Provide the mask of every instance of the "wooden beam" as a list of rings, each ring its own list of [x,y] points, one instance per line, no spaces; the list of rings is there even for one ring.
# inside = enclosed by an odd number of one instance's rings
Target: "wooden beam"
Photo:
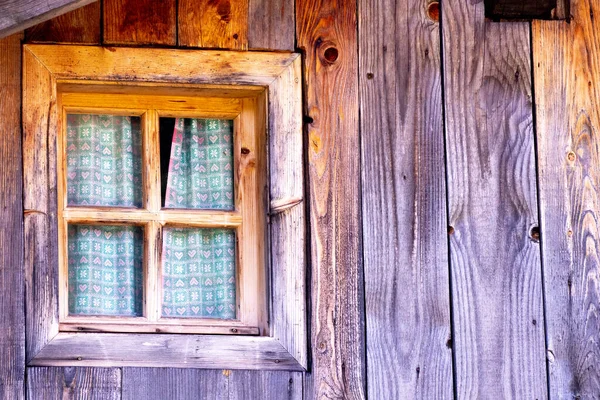
[[[423,12],[423,1],[359,0],[360,93],[362,161],[362,189],[367,335],[367,369],[368,397],[374,399],[445,399],[453,397],[452,350],[448,343],[450,339],[450,315],[446,204],[439,25],[436,11]],[[398,40],[399,32],[412,32],[403,40]]]
[[[44,1],[17,0],[13,1],[3,1],[0,5],[0,38],[4,37],[23,30],[32,26],[81,7],[96,1],[94,0],[52,0]]]
[[[572,10],[573,19],[570,24],[541,21],[533,21],[532,34],[537,119],[539,180],[541,215],[541,229],[545,295],[550,399],[592,399],[600,394],[600,262],[600,136],[600,112],[598,108],[600,101],[600,40],[597,29],[596,15],[600,15],[600,2],[586,0],[574,2]]]
[[[360,185],[360,151],[358,109],[357,0],[297,0],[296,5],[298,46],[305,51],[305,85],[307,125],[308,177],[309,181],[312,279],[312,346],[313,351],[312,390],[315,398],[349,398],[358,399],[366,397],[366,383],[364,343],[364,295],[361,242]]]
[[[485,398],[518,398],[547,399],[546,364],[540,249],[534,229],[538,220],[532,106],[529,23],[500,24],[484,20],[483,3],[460,0],[444,1],[442,11],[448,200],[451,266],[451,293],[452,297],[456,398],[463,399]]]
[[[564,19],[569,17],[569,6],[570,0],[485,0],[485,16],[494,20],[501,19]]]
[[[22,34],[18,34],[0,40],[0,308],[1,312],[0,317],[0,392],[5,398],[24,399],[25,339],[24,302],[22,189],[23,185],[20,118],[21,102],[21,44]]]

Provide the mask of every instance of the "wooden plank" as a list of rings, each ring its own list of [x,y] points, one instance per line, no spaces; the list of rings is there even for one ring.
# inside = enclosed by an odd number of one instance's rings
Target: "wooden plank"
[[[151,59],[147,48],[107,48],[88,46],[59,46],[31,44],[25,46],[59,79],[71,79],[105,81],[152,82],[167,82],[173,84],[211,84],[246,85],[269,86],[298,58],[298,54],[226,51],[181,50],[177,49],[153,49]],[[79,62],[86,59],[89,62]]]
[[[257,399],[266,400],[278,400],[282,399],[295,400],[303,400],[303,384],[302,373],[298,372],[278,371],[246,371],[234,370],[229,372],[229,400],[236,400]]]
[[[28,399],[35,400],[61,399],[65,400],[69,399],[104,400],[121,400],[121,370],[117,368],[112,369],[102,368],[84,368],[66,367],[64,368],[28,368],[27,381],[27,391]]]
[[[175,46],[177,42],[176,0],[164,0],[160,1],[148,0],[104,0],[103,28],[104,36],[104,44],[132,44],[139,45],[146,44]]]
[[[184,47],[195,47],[240,50],[248,50],[248,0],[178,0],[178,45]]]
[[[22,34],[17,34],[0,40],[0,172],[0,258],[0,318],[0,391],[6,398],[17,399],[24,399],[25,344],[23,250],[22,189],[22,155],[20,126],[21,96],[21,44]]]
[[[248,45],[250,49],[279,50],[293,51],[295,47],[295,13],[293,0],[249,0]]]
[[[158,365],[176,368],[224,368],[264,370],[281,370],[300,371],[304,369],[277,340],[269,337],[243,336],[232,337],[225,335],[144,334],[88,333],[65,333],[61,332],[32,359],[29,366],[91,366],[114,367],[129,366],[150,367]]]
[[[176,399],[221,399],[225,400],[229,398],[229,370],[188,370],[165,368],[123,368],[123,400],[136,400],[140,399],[151,400]]]
[[[550,396],[557,399],[570,398],[576,399],[597,398],[600,391],[600,318],[597,311],[600,307],[600,273],[598,241],[598,217],[600,213],[600,195],[597,188],[600,178],[600,139],[597,135],[600,125],[599,100],[600,66],[598,62],[600,39],[597,34],[594,14],[600,13],[600,4],[594,0],[573,2],[571,24],[534,21],[532,35],[536,101],[541,228],[546,311],[548,361]]]
[[[45,42],[68,43],[101,44],[101,3],[98,1],[91,4],[41,23],[30,28],[25,31],[25,42]]]
[[[527,1],[517,0],[485,0],[485,14],[487,18],[498,19],[562,19],[569,16],[561,13],[564,8],[568,9],[569,0],[531,0]]]
[[[296,4],[297,43],[306,55],[305,63],[306,111],[312,122],[308,124],[308,145],[311,246],[312,282],[311,288],[313,305],[311,326],[312,336],[314,386],[315,398],[336,397],[365,398],[364,316],[361,245],[360,186],[360,156],[358,111],[357,6],[356,1],[316,0],[298,0]]]
[[[531,99],[530,35],[528,23],[500,24],[484,21],[484,4],[452,0],[445,2],[442,12],[448,189],[452,294],[456,395],[459,399],[486,398],[547,398],[542,287],[539,244],[530,232],[538,218]]]
[[[17,0],[11,1],[3,1],[0,5],[0,38],[19,32],[27,28],[73,10],[77,9],[93,2],[95,0],[51,0],[43,1]]]
[[[57,109],[55,84],[49,71],[29,52],[23,51],[23,146],[25,150],[23,159],[24,173],[24,192],[23,196],[24,210],[25,265],[26,305],[26,356],[29,361],[58,332],[58,310],[57,271],[58,259],[57,204],[56,157],[56,129],[49,128],[57,125]]]
[[[369,398],[444,399],[453,398],[452,355],[447,343],[450,338],[450,316],[445,177],[442,106],[439,23],[422,12],[423,2],[419,0],[406,1],[400,6],[393,0],[375,2],[362,0],[359,4],[360,94],[362,161],[362,192],[367,334],[367,377]],[[399,32],[412,32],[405,40],[398,41]]]

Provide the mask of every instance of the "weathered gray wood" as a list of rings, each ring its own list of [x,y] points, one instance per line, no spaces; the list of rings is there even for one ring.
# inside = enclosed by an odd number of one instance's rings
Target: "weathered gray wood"
[[[404,2],[360,0],[359,4],[360,94],[362,161],[363,224],[367,333],[367,378],[369,398],[446,399],[453,397],[452,354],[446,343],[450,337],[450,316],[445,177],[441,81],[439,24],[424,13],[426,1],[410,0]],[[411,32],[404,40],[397,40],[404,32]]]
[[[17,34],[0,40],[0,391],[5,398],[22,399],[24,395],[25,344],[23,250],[22,189],[22,157],[20,123],[21,93],[21,44],[22,34]]]
[[[302,371],[303,367],[298,362],[277,339],[266,337],[234,337],[223,335],[140,334],[76,333],[68,333],[60,332],[30,362],[30,366],[101,366],[105,367],[134,366],[148,367],[160,365],[165,367],[184,368],[226,368],[245,369],[290,370]]]
[[[600,195],[598,187],[600,183],[600,113],[598,109],[600,73],[598,62],[600,46],[595,15],[600,15],[600,3],[596,1],[575,1],[571,7],[572,24],[559,24],[539,21],[533,24],[533,51],[537,120],[539,181],[541,216],[541,231],[545,289],[550,396],[554,399],[598,399],[600,395],[600,289],[599,239]]]
[[[245,371],[235,370],[230,372],[229,379],[229,400],[236,400],[257,399],[266,400],[303,400],[303,378],[302,373],[298,372],[268,371]]]
[[[27,398],[31,400],[75,400],[79,399],[94,400],[121,400],[121,370],[117,368],[113,369],[103,368],[80,368],[70,367],[60,368],[54,367],[52,368],[28,368],[27,383]]]
[[[4,37],[23,30],[34,25],[91,3],[96,0],[48,0],[44,1],[26,0],[9,0],[0,2],[0,38]]]
[[[562,19],[570,17],[564,11],[569,9],[570,0],[529,0],[525,1],[521,0],[485,0],[486,13],[486,17],[496,19]]]
[[[253,49],[282,50],[293,51],[295,42],[295,12],[294,8],[295,2],[292,0],[249,0],[248,39],[248,48]]]
[[[530,228],[537,224],[538,217],[532,117],[529,27],[527,23],[501,24],[485,22],[483,3],[450,0],[443,3],[442,12],[446,130],[448,180],[449,224],[453,227],[450,242],[453,321],[456,386],[458,399],[489,398],[518,398],[543,399],[547,397],[542,289],[539,245],[529,237]]]
[[[296,5],[297,44],[305,53],[305,112],[312,120],[307,127],[308,172],[310,205],[311,271],[311,302],[312,306],[311,335],[313,387],[306,389],[314,392],[314,398],[366,398],[366,364],[364,344],[364,294],[361,240],[360,179],[360,152],[358,111],[357,2],[353,0],[297,0]]]
[[[23,196],[24,208],[25,269],[26,301],[26,356],[29,361],[53,337],[58,333],[57,281],[58,247],[57,237],[56,172],[56,130],[49,128],[56,125],[57,115],[55,81],[49,72],[31,52],[24,51],[23,56],[23,138],[24,192]]]
[[[269,87],[269,138],[268,136],[271,210],[270,214],[271,290],[271,335],[275,338],[306,368],[308,363],[307,349],[306,280],[306,232],[304,193],[304,162],[302,128],[301,64],[299,57],[286,72],[282,74]]]
[[[123,368],[123,400],[162,400],[166,399],[189,400],[225,400],[229,398],[229,376],[232,372],[228,370],[201,370],[162,368]]]

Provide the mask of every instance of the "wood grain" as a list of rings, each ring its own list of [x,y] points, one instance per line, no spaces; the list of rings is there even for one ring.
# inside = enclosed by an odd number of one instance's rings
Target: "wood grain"
[[[547,329],[548,360],[550,397],[558,399],[568,398],[595,399],[600,395],[600,316],[600,279],[598,217],[600,213],[600,155],[599,144],[600,114],[598,110],[600,71],[600,42],[594,14],[600,13],[600,2],[579,0],[571,3],[572,20],[570,24],[562,23],[534,22],[532,32],[537,121],[539,180]]]
[[[184,47],[195,47],[225,49],[242,50],[248,50],[248,0],[178,0],[178,45]]]
[[[297,372],[279,371],[248,371],[234,370],[229,372],[229,400],[236,400],[257,399],[266,400],[279,400],[283,399],[292,400],[303,400],[303,381],[302,373]]]
[[[455,360],[456,396],[460,399],[485,398],[547,398],[542,289],[539,245],[529,237],[530,229],[537,224],[538,215],[532,119],[529,27],[527,23],[497,24],[484,21],[483,4],[452,0],[445,3],[442,12],[447,159],[449,224],[452,228],[450,242],[453,320],[454,324],[452,342]]]
[[[70,43],[101,44],[101,3],[98,1],[91,4],[41,23],[30,28],[25,31],[25,42],[45,42]]]
[[[277,340],[269,337],[245,336],[232,337],[225,335],[140,334],[92,333],[67,333],[61,332],[30,361],[29,366],[87,366],[118,367],[127,366],[150,367],[157,366],[177,368],[225,368],[238,369],[303,371],[303,368]]]
[[[428,2],[420,0],[405,1],[400,7],[396,1],[378,1],[360,0],[359,5],[359,33],[361,138],[362,150],[362,190],[367,336],[367,377],[369,398],[444,399],[453,397],[452,354],[446,343],[450,337],[450,318],[445,176],[442,107],[439,23],[428,18],[425,11]],[[403,32],[412,32],[405,40],[396,40]]]
[[[229,400],[229,370],[205,370],[158,368],[123,368],[123,385],[122,400],[137,400],[141,399],[148,400],[182,399]]]
[[[28,399],[35,400],[66,399],[107,400],[121,400],[121,370],[117,368],[112,369],[102,368],[84,368],[66,367],[64,368],[28,368],[27,383],[27,391]]]
[[[248,45],[250,49],[281,50],[293,51],[295,46],[295,11],[294,7],[295,3],[293,0],[249,0]]]
[[[0,255],[0,315],[0,391],[6,398],[23,399],[25,355],[25,342],[23,253],[22,180],[22,155],[20,126],[21,96],[21,44],[22,34],[16,34],[0,40],[0,193]]]
[[[487,18],[502,19],[559,19],[567,16],[557,15],[558,3],[564,3],[560,6],[561,10],[571,0],[531,0],[527,1],[517,0],[485,0],[485,4],[486,10],[485,14]]]
[[[313,308],[311,325],[312,335],[314,397],[319,398],[365,398],[364,316],[361,245],[360,184],[360,155],[358,114],[357,7],[356,1],[316,0],[299,0],[296,4],[297,45],[305,52],[305,112],[313,120],[307,127],[309,178],[312,282],[311,291]]]
[[[19,32],[34,25],[89,4],[95,0],[51,0],[43,1],[21,0],[13,0],[11,1],[3,1],[0,5],[0,38]]]
[[[244,89],[243,85],[268,86],[275,82],[276,78],[286,71],[297,58],[299,54],[254,52],[159,49],[133,48],[80,46],[71,45],[59,46],[31,44],[25,45],[58,79],[65,80],[75,79],[81,81],[90,80],[94,81],[141,82],[184,84],[230,85],[230,89],[234,90],[238,84]]]
[[[58,332],[58,290],[57,272],[58,259],[57,206],[56,153],[57,100],[55,79],[31,52],[23,51],[23,104],[22,119],[24,155],[23,159],[24,173],[24,191],[23,195],[24,213],[25,278],[26,318],[26,358],[30,361]]]
[[[149,0],[104,0],[103,29],[104,34],[103,41],[106,44],[164,45],[169,45],[173,46],[177,44],[176,0],[163,0],[159,1]]]

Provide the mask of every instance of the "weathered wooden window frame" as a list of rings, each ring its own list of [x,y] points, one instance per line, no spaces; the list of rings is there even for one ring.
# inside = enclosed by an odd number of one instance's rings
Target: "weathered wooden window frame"
[[[27,364],[34,366],[156,366],[171,367],[305,370],[307,365],[305,294],[305,236],[301,106],[300,59],[297,54],[281,53],[92,47],[63,45],[24,45],[23,58],[23,115],[26,301]],[[57,178],[57,160],[62,158],[59,137],[63,110],[61,93],[84,92],[93,87],[92,93],[101,87],[104,92],[117,94],[162,92],[216,98],[234,98],[256,102],[257,115],[267,119],[257,123],[267,126],[269,221],[267,228],[266,301],[268,321],[259,325],[261,336],[235,336],[224,334],[122,333],[95,332],[93,327],[81,325],[69,333],[59,322],[59,219],[58,195],[62,183]]]

